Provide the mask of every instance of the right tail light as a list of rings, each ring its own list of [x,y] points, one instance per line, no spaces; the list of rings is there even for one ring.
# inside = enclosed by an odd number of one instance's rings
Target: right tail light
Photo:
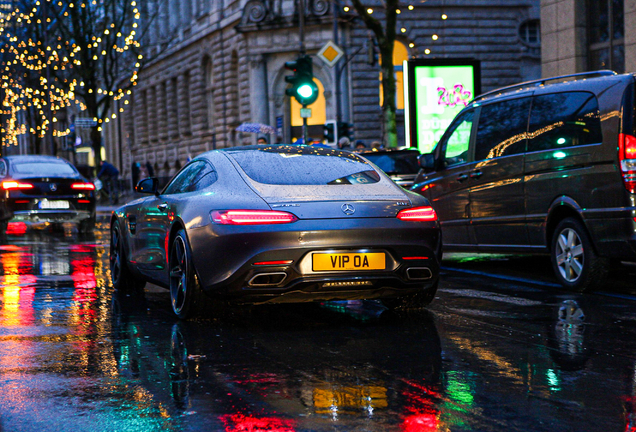
[[[632,193],[636,193],[636,137],[632,135],[621,133],[619,136],[619,162],[624,184],[627,190]]]

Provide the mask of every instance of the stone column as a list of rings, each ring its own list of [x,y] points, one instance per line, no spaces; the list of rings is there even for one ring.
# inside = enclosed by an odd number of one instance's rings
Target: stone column
[[[624,5],[624,29],[625,37],[624,35],[625,53],[625,72],[636,72],[636,0],[625,0]]]
[[[541,0],[541,32],[542,48],[541,52],[542,62],[542,77],[548,77],[587,71],[587,46],[586,13],[585,2],[578,0]]]
[[[250,56],[250,79],[249,83],[250,87],[251,120],[258,123],[269,124],[269,99],[268,90],[267,67],[266,58],[262,55]]]

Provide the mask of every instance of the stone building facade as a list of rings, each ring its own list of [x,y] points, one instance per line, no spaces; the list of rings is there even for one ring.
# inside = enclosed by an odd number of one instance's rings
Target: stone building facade
[[[547,77],[604,69],[614,70],[619,73],[636,71],[636,0],[541,0],[542,76]]]
[[[291,142],[294,123],[293,106],[285,92],[287,84],[283,78],[291,73],[283,65],[297,58],[299,51],[298,0],[149,0],[141,3],[142,16],[152,17],[151,31],[144,38],[148,61],[129,101],[120,101],[125,114],[104,127],[104,136],[107,158],[120,166],[123,178],[129,178],[132,162],[151,163],[157,176],[168,178],[190,158],[206,150],[255,143],[257,135],[237,132],[236,128],[243,122],[263,123],[278,128],[282,142]],[[482,61],[482,91],[540,77],[539,0],[428,0],[423,2],[403,3],[398,18],[399,41],[407,57],[452,58],[470,58]],[[323,89],[320,101],[311,106],[315,119],[336,119],[338,84],[340,96],[341,119],[353,125],[354,137],[368,143],[380,139],[382,135],[379,80],[379,66],[369,61],[373,42],[370,32],[344,0],[305,0],[304,43],[307,53],[313,57],[314,73]],[[315,56],[321,47],[335,36],[346,55],[337,65],[342,71],[336,84],[336,71]],[[373,0],[368,3],[378,17],[382,18],[381,2]],[[403,138],[403,111],[398,109],[398,130]],[[338,25],[334,26],[333,7],[338,4]]]

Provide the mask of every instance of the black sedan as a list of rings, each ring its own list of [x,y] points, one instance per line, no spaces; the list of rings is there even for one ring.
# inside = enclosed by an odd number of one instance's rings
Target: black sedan
[[[420,170],[418,159],[420,152],[414,148],[406,148],[402,149],[380,149],[366,150],[358,153],[376,165],[386,173],[395,182],[399,185],[407,189],[413,186],[414,180]]]
[[[147,281],[170,289],[173,311],[181,318],[212,315],[215,308],[227,302],[251,304],[364,299],[381,299],[389,308],[422,307],[433,301],[438,284],[441,238],[436,214],[425,198],[400,188],[385,175],[356,154],[313,146],[263,145],[212,151],[200,155],[188,164],[159,192],[155,178],[141,180],[136,191],[150,195],[126,204],[113,212],[111,223],[110,267],[113,286],[119,290],[141,290]]]
[[[95,203],[95,185],[84,178],[71,163],[59,157],[36,155],[24,155],[20,156],[7,156],[0,159],[0,231],[5,233],[9,220],[48,224],[52,223],[77,222],[80,232],[89,232],[94,229],[96,216]]]

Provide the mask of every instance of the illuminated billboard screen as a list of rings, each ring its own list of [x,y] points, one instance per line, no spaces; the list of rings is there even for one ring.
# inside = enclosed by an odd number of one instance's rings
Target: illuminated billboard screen
[[[421,153],[430,153],[456,115],[481,92],[480,79],[480,63],[475,60],[463,60],[443,59],[431,60],[415,59],[404,62],[404,70],[408,72],[405,81],[405,94],[407,98],[405,108],[406,146],[417,147]]]

